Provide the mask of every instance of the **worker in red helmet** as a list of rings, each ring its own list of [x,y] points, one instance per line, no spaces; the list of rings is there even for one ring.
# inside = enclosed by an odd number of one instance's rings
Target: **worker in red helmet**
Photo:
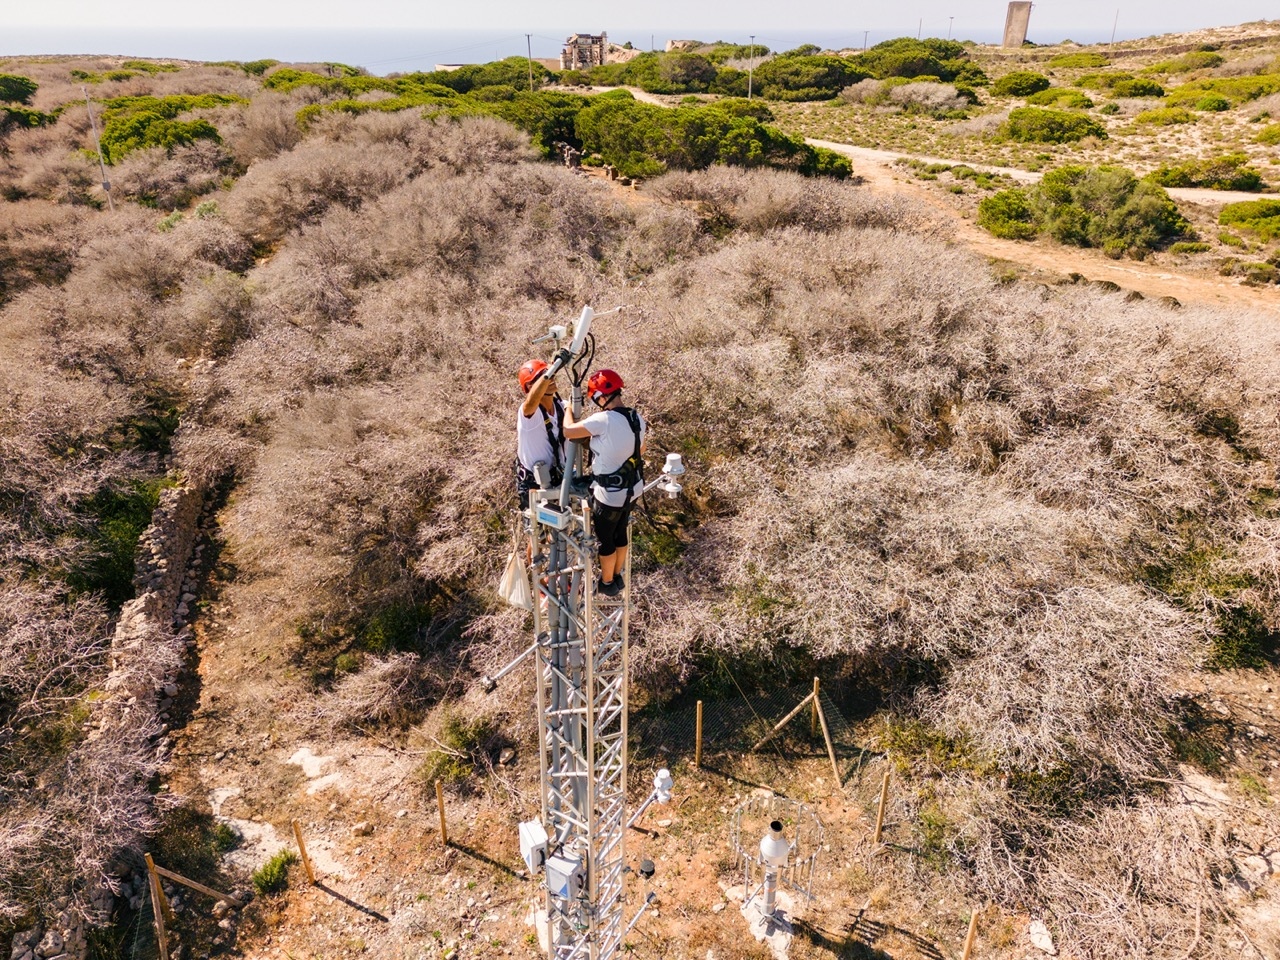
[[[624,588],[623,577],[629,543],[628,528],[633,502],[643,491],[643,453],[646,424],[638,412],[624,405],[622,396],[623,380],[614,370],[602,369],[592,374],[587,383],[587,394],[599,410],[581,421],[575,420],[571,412],[567,412],[563,424],[564,437],[573,440],[588,439],[592,458],[593,528],[599,544],[600,579],[597,590],[607,596],[617,596]]]
[[[528,507],[529,491],[537,485],[534,469],[538,463],[545,463],[550,471],[552,486],[559,486],[563,476],[564,454],[564,436],[562,430],[565,409],[558,395],[555,378],[546,376],[549,365],[540,359],[530,359],[519,369],[518,380],[524,396],[517,418],[517,445],[516,484],[522,507]]]

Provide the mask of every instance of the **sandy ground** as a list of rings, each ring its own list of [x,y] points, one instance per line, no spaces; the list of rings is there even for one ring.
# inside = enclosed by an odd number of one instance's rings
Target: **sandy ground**
[[[1064,246],[1048,241],[1025,242],[996,238],[965,217],[938,192],[916,182],[894,167],[894,161],[904,157],[937,163],[959,164],[962,160],[912,156],[897,152],[876,150],[821,140],[808,140],[813,145],[827,148],[852,158],[855,171],[872,191],[910,195],[953,219],[956,241],[985,257],[1019,264],[1060,276],[1077,272],[1090,280],[1108,280],[1149,297],[1173,297],[1183,303],[1199,303],[1254,310],[1280,319],[1280,291],[1273,287],[1247,287],[1232,278],[1210,278],[1186,274],[1132,260],[1111,260],[1098,251]],[[1169,190],[1170,194],[1184,203],[1223,204],[1241,199],[1255,199],[1257,195],[1207,190]],[[1005,174],[1024,182],[1034,182],[1040,175],[1020,170],[971,164],[976,169]]]

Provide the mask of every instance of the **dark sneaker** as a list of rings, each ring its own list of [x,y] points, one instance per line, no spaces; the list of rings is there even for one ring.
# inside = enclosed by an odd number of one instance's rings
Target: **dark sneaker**
[[[608,597],[616,597],[620,595],[624,589],[623,578],[620,576],[616,576],[613,580],[607,583],[602,580],[598,581],[597,586],[597,592]]]

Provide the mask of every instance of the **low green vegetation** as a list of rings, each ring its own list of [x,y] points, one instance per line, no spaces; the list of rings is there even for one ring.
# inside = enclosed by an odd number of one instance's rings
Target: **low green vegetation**
[[[1111,96],[1117,98],[1159,98],[1164,96],[1165,92],[1161,85],[1148,79],[1140,78],[1134,78],[1120,81],[1110,87]]]
[[[1095,68],[1108,66],[1109,61],[1106,55],[1095,52],[1076,52],[1078,53],[1064,54],[1051,58],[1046,65],[1051,68],[1060,69],[1083,68]]]
[[[1181,56],[1154,64],[1144,69],[1143,73],[1164,74],[1169,75],[1189,72],[1202,69],[1210,69],[1221,65],[1226,61],[1220,54],[1210,51],[1191,51]]]
[[[808,146],[800,137],[790,136],[758,120],[747,103],[734,101],[666,109],[637,102],[628,95],[598,97],[578,113],[574,127],[585,151],[599,153],[627,176],[654,176],[668,169],[698,170],[716,163],[747,167],[766,166],[840,178],[850,175],[849,160],[833,152]]]
[[[279,851],[251,875],[251,881],[256,891],[261,895],[269,895],[281,892],[288,887],[288,868],[298,862],[298,857],[293,851],[286,848]]]
[[[101,141],[104,159],[111,164],[117,163],[134,150],[160,146],[168,150],[200,140],[221,141],[217,129],[205,119],[183,121],[175,118],[190,111],[247,103],[243,97],[225,94],[202,94],[198,95],[146,96],[121,97],[104,100],[105,113]]]
[[[1087,109],[1094,106],[1093,101],[1087,96],[1077,90],[1060,87],[1049,87],[1026,97],[1027,104],[1032,106],[1051,107],[1063,109]]]
[[[1280,200],[1261,199],[1225,205],[1218,219],[1219,225],[1232,226],[1249,231],[1265,242],[1280,237]]]
[[[727,62],[754,57],[757,61],[751,79],[756,93],[768,100],[796,102],[834,99],[843,89],[864,79],[923,78],[974,85],[986,83],[985,74],[970,60],[963,43],[933,39],[898,38],[884,42],[858,55],[847,56],[825,53],[813,45],[806,45],[760,60],[767,47],[718,44],[707,45],[690,50],[644,53],[624,63],[606,64],[564,79],[573,84],[585,83],[609,86],[635,86],[654,94],[713,94],[744,98],[748,91],[748,71]]]
[[[1280,144],[1280,123],[1273,123],[1266,126],[1255,135],[1254,140],[1259,143],[1270,145]]]
[[[1183,107],[1164,107],[1141,112],[1135,118],[1135,123],[1160,126],[1168,126],[1195,123],[1197,119],[1193,113]]]
[[[1167,95],[1167,102],[1172,106],[1193,105],[1207,95],[1217,95],[1229,100],[1232,105],[1236,106],[1280,91],[1280,73],[1195,80],[1172,89]]]
[[[1144,178],[1163,187],[1190,188],[1204,188],[1220,190],[1257,191],[1265,186],[1261,173],[1249,165],[1249,158],[1242,152],[1162,167]]]
[[[1050,86],[1050,79],[1042,74],[1026,71],[1015,71],[1000,78],[992,83],[990,89],[995,96],[1026,97],[1047,90]]]
[[[1075,80],[1074,85],[1081,88],[1100,90],[1110,90],[1117,84],[1135,79],[1132,73],[1117,71],[1104,71],[1083,75]]]
[[[1004,130],[1009,138],[1020,142],[1059,143],[1075,142],[1088,137],[1107,138],[1106,129],[1097,121],[1081,114],[1033,107],[1023,107],[1011,111]]]
[[[0,74],[0,102],[23,104],[30,104],[31,100],[39,85],[28,77],[8,74]]]
[[[418,773],[425,784],[440,780],[447,784],[458,785],[468,781],[476,772],[476,767],[497,744],[500,733],[498,726],[488,718],[469,719],[459,712],[449,712],[444,718],[440,734],[437,739],[438,749],[428,753]]]
[[[1169,252],[1175,254],[1197,254],[1209,251],[1213,246],[1208,243],[1200,241],[1183,241],[1172,244],[1169,248]]]
[[[1225,98],[1216,94],[1210,94],[1196,101],[1194,105],[1194,109],[1202,112],[1223,112],[1229,110],[1231,106],[1229,101]]]
[[[1117,258],[1126,254],[1139,259],[1175,238],[1189,237],[1190,226],[1161,187],[1137,179],[1130,171],[1116,167],[1067,166],[1048,172],[1040,183],[1033,186],[1003,191],[981,201],[978,211],[978,224],[997,236],[1015,239],[1029,239],[1043,233],[1064,244],[1100,248],[1108,255]]]

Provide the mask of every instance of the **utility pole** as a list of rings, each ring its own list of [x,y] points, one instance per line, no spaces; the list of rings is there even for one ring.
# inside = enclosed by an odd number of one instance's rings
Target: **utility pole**
[[[921,17],[919,21],[918,28],[918,33],[917,38],[918,40],[922,38],[922,28],[923,18]]]
[[[531,51],[531,35],[526,33],[528,67],[529,87],[531,93],[533,90],[533,77]]]
[[[863,52],[867,52],[868,46],[869,30],[864,30],[864,39]]]
[[[92,111],[91,100],[87,92],[87,87],[82,86],[82,91],[85,95],[87,111],[95,138],[102,179],[102,186],[107,197],[109,211],[114,212],[114,205],[110,190],[110,183],[107,177],[100,139],[95,118]]]
[[[950,40],[952,35],[952,29],[954,20],[954,16],[949,16],[949,25],[947,39]]]
[[[752,88],[754,57],[754,35],[750,35],[749,58],[748,100],[752,99]]]
[[[1115,34],[1118,26],[1119,8],[1117,8],[1116,14],[1113,23],[1113,29],[1109,43],[1109,47],[1114,45]]]

